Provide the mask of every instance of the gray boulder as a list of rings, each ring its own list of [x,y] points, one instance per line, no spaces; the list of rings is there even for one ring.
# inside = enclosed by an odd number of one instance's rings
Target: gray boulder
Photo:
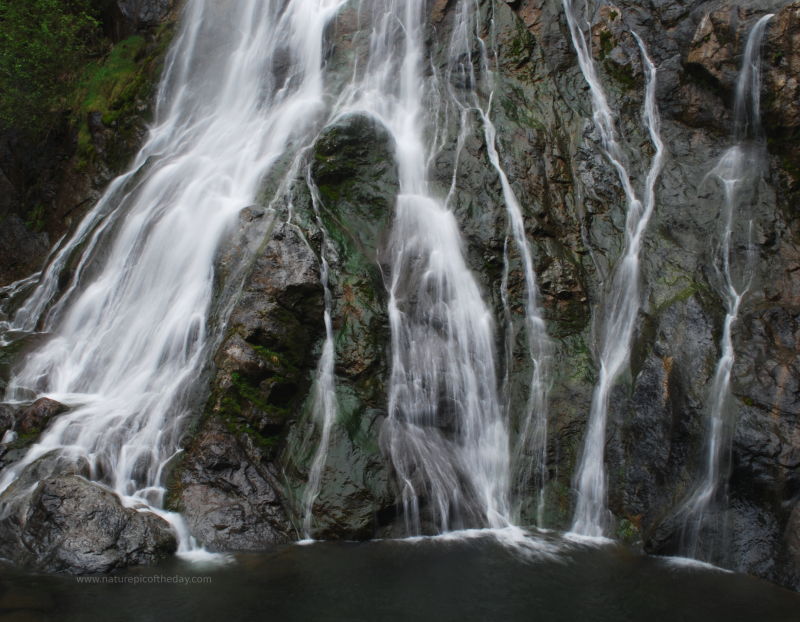
[[[248,437],[242,434],[239,440],[219,420],[213,419],[195,440],[181,472],[177,505],[184,514],[193,535],[209,549],[219,551],[263,549],[272,544],[290,541],[289,526],[276,490],[276,477],[257,459],[251,460],[253,447],[247,445]]]
[[[86,471],[86,465],[70,463],[54,454],[48,454],[30,465],[0,497],[0,556],[20,565],[40,571],[79,574],[105,573],[133,565],[151,564],[175,552],[177,546],[175,537],[168,523],[154,514],[123,506],[118,496],[103,487],[84,478],[80,473]]]
[[[17,424],[18,431],[23,434],[31,434],[39,432],[45,428],[52,418],[67,411],[68,407],[55,400],[48,398],[40,398],[21,411]]]

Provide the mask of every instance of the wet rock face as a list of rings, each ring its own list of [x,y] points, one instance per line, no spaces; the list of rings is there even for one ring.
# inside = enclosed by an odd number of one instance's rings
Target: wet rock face
[[[332,321],[337,336],[335,378],[338,400],[338,413],[321,479],[320,493],[313,506],[313,537],[362,539],[374,536],[385,522],[394,519],[394,512],[380,519],[395,502],[387,464],[378,447],[380,428],[385,416],[388,369],[386,345],[390,341],[384,280],[379,266],[383,259],[382,250],[388,238],[399,186],[394,158],[394,146],[386,130],[373,120],[359,115],[350,115],[324,131],[315,145],[311,173],[320,195],[320,216],[330,238],[326,256],[331,266]],[[305,415],[294,423],[280,460],[293,488],[299,492],[304,489],[312,455],[319,441],[318,426]],[[302,521],[304,509],[300,503],[293,506],[296,524]]]
[[[8,441],[0,444],[0,471],[7,466],[22,458],[30,447],[37,441],[42,432],[53,418],[68,411],[70,407],[48,398],[41,398],[26,406],[6,404],[0,404],[0,441],[4,440]],[[11,434],[7,437],[3,438],[7,430]]]
[[[766,95],[763,102],[765,128],[769,137],[770,151],[778,157],[792,195],[795,201],[800,189],[800,3],[794,2],[776,13],[770,23],[765,42],[765,60],[767,67],[765,74]]]
[[[17,409],[13,406],[6,404],[0,404],[0,439],[5,433],[5,432],[14,428],[16,421],[16,415]]]
[[[192,533],[199,541],[217,551],[252,550],[289,539],[293,530],[283,509],[285,493],[272,464],[282,444],[286,429],[308,393],[310,384],[309,370],[314,368],[314,346],[322,329],[323,292],[319,279],[319,262],[297,225],[276,222],[272,217],[251,218],[247,213],[242,224],[267,228],[263,233],[265,245],[251,266],[238,301],[230,316],[228,334],[216,356],[217,370],[207,411],[173,479],[171,505],[183,512]],[[223,262],[228,254],[224,249],[221,255]]]
[[[791,68],[797,59],[798,3],[781,0],[748,3],[686,1],[643,4],[623,1],[593,5],[589,15],[592,52],[613,109],[619,113],[618,129],[634,176],[641,175],[652,153],[641,130],[642,81],[638,51],[629,34],[633,29],[642,37],[658,69],[658,102],[669,159],[658,183],[656,209],[642,253],[643,304],[634,340],[629,374],[620,378],[613,395],[606,450],[610,506],[620,529],[615,534],[657,552],[680,552],[681,522],[677,509],[702,476],[711,380],[718,357],[724,307],[713,265],[722,191],[708,174],[731,141],[734,92],[748,33],[762,15],[774,12],[764,38],[762,108],[769,153],[766,178],[738,208],[737,218],[752,220],[758,260],[753,282],[734,330],[736,361],[728,413],[735,424],[727,505],[718,515],[730,534],[718,559],[728,566],[797,588],[799,572],[796,552],[797,454],[796,414],[800,373],[797,367],[798,243],[795,121],[800,104]],[[527,221],[541,226],[528,233],[536,251],[550,331],[558,337],[551,405],[551,486],[548,494],[552,524],[568,528],[571,515],[570,480],[582,443],[594,376],[592,334],[581,320],[600,309],[603,278],[615,264],[623,237],[624,203],[615,191],[619,182],[602,157],[591,121],[591,108],[564,23],[562,2],[554,0],[522,0],[507,3],[519,22],[505,26],[502,9],[495,13],[502,73],[495,94],[496,114],[511,179],[523,201]],[[561,171],[544,169],[550,200],[543,202],[540,177],[528,151],[541,132],[545,162],[560,159]],[[572,271],[551,270],[547,263],[563,255],[544,237],[556,225],[572,256]],[[550,290],[588,297],[585,313],[559,314]],[[510,115],[502,104],[505,96],[521,111],[535,101],[529,122],[524,114]],[[532,38],[518,34],[521,23]]]
[[[0,522],[0,555],[16,563],[39,571],[78,574],[104,573],[134,565],[153,564],[177,550],[175,536],[167,522],[151,513],[124,507],[115,494],[66,469],[67,473],[43,478],[30,489],[31,481],[37,481],[40,473],[24,474],[0,496],[2,515]],[[34,462],[32,472],[42,466]]]
[[[230,316],[228,334],[216,356],[217,368],[207,414],[188,448],[171,486],[172,505],[183,512],[195,538],[215,550],[256,549],[298,537],[304,511],[302,496],[312,457],[318,442],[317,424],[310,418],[312,385],[323,335],[323,290],[320,278],[321,232],[308,194],[300,187],[295,198],[294,224],[285,224],[286,213],[272,214],[273,224],[263,232],[264,242],[246,278],[244,289]],[[377,531],[376,515],[395,502],[386,467],[376,443],[384,412],[386,367],[385,352],[388,334],[382,279],[378,265],[380,246],[391,220],[398,183],[391,146],[385,131],[371,119],[352,115],[324,131],[314,150],[310,170],[319,194],[320,218],[329,236],[325,253],[331,267],[332,319],[337,335],[336,377],[340,411],[315,508],[315,538],[366,538]],[[242,225],[247,231],[263,225],[262,219],[243,218]],[[223,248],[220,256],[225,264],[230,253]],[[232,238],[232,252],[239,242]]]
[[[17,214],[11,213],[0,207],[0,213],[7,213],[0,227],[0,283],[7,283],[22,278],[35,271],[39,266],[40,257],[44,256],[48,249],[48,240],[46,234],[31,231]],[[0,194],[5,194],[2,185],[2,172],[0,172]]]
[[[274,543],[290,541],[291,537],[282,504],[275,490],[280,490],[277,478],[261,460],[257,450],[245,435],[234,435],[217,419],[208,424],[194,440],[182,467],[179,480],[175,485],[178,492],[175,504],[185,516],[191,533],[211,551],[261,550]]]

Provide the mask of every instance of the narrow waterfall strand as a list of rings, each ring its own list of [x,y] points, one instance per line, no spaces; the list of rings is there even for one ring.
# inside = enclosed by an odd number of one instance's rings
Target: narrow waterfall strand
[[[313,457],[303,498],[304,515],[303,522],[303,535],[306,540],[312,539],[313,506],[320,493],[323,470],[326,462],[330,441],[331,432],[337,413],[336,391],[334,366],[335,362],[335,349],[332,316],[333,301],[329,281],[330,268],[327,256],[328,234],[321,217],[319,192],[308,171],[306,181],[311,194],[313,208],[317,223],[322,233],[322,241],[320,255],[320,276],[324,291],[324,316],[325,338],[320,358],[317,366],[312,407],[312,415],[314,423],[319,429],[319,442]]]
[[[598,352],[599,374],[593,395],[583,450],[575,478],[577,499],[572,531],[581,535],[600,537],[604,535],[607,521],[607,480],[604,459],[610,393],[618,376],[627,366],[635,323],[641,304],[639,256],[643,237],[655,206],[655,185],[664,164],[664,146],[659,133],[659,118],[655,99],[657,72],[646,51],[643,41],[634,33],[641,52],[646,75],[644,118],[655,152],[645,180],[644,201],[639,199],[634,189],[614,127],[614,118],[591,56],[586,38],[577,23],[572,0],[563,0],[566,18],[581,70],[591,92],[594,123],[600,133],[603,151],[618,174],[626,199],[625,247],[612,276],[602,309],[603,319],[598,336]]]
[[[718,179],[723,188],[721,244],[718,253],[718,269],[722,282],[720,293],[724,301],[726,312],[720,344],[720,352],[710,389],[709,398],[710,403],[703,476],[681,509],[684,525],[683,544],[687,554],[696,557],[700,555],[701,533],[709,512],[723,488],[728,464],[733,423],[727,415],[731,373],[735,359],[733,331],[743,299],[749,289],[753,267],[746,264],[741,282],[737,284],[731,263],[734,228],[738,219],[737,210],[738,196],[743,187],[753,182],[761,166],[760,125],[760,91],[761,79],[760,58],[761,44],[767,24],[774,14],[767,14],[759,19],[750,32],[747,40],[742,66],[737,83],[734,109],[733,146],[726,150],[709,175]],[[746,229],[751,228],[752,220]]]

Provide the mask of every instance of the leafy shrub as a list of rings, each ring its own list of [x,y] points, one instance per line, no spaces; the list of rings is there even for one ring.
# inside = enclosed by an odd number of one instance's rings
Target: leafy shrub
[[[35,134],[45,130],[53,124],[53,120],[65,109],[68,95],[81,65],[89,54],[100,48],[102,36],[99,19],[100,2],[89,0],[0,0],[0,127],[13,128]]]

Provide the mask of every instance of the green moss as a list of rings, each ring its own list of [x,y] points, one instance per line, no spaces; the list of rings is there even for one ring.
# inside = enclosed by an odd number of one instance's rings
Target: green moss
[[[566,378],[579,384],[587,383],[592,385],[595,381],[595,368],[591,351],[585,338],[582,335],[576,334],[561,339],[562,347],[565,358],[569,361],[569,365],[565,367]]]
[[[20,433],[14,441],[7,446],[11,449],[25,449],[36,441],[39,437],[41,433],[41,429],[34,429],[29,432],[24,434]]]
[[[607,59],[603,64],[606,71],[611,77],[614,80],[621,85],[624,90],[634,90],[638,85],[637,79],[634,75],[632,68],[626,65],[619,65]]]
[[[603,30],[600,34],[600,42],[599,59],[602,61],[608,56],[615,46],[613,38],[611,32],[607,30]]]
[[[249,437],[258,448],[266,452],[272,450],[278,446],[281,441],[281,437],[277,435],[263,435],[247,423],[242,420],[226,415],[223,419],[228,430],[237,437],[243,435]]]
[[[264,434],[252,426],[245,418],[244,411],[247,403],[268,414],[282,418],[288,418],[289,413],[287,409],[279,408],[269,404],[265,401],[256,387],[239,374],[235,373],[231,376],[233,383],[233,388],[218,400],[218,407],[215,413],[212,409],[209,413],[220,417],[229,431],[236,436],[246,435],[252,440],[255,446],[266,452],[276,448],[282,440],[282,436],[277,434],[273,435]]]
[[[142,92],[148,80],[138,57],[145,47],[146,43],[144,37],[136,35],[124,40],[113,47],[108,56],[87,67],[76,93],[76,110],[79,121],[78,130],[78,155],[83,165],[95,155],[88,123],[88,116],[92,113],[100,113],[104,125],[112,125],[124,114],[130,114],[137,98]]]
[[[635,523],[635,522],[627,518],[623,518],[619,522],[617,529],[617,539],[629,544],[633,544],[639,542],[641,539],[640,529]]]
[[[291,362],[287,358],[286,353],[279,353],[262,346],[247,343],[255,353],[265,360],[275,369],[279,369],[282,374],[288,376],[294,376],[300,373],[298,368]]]
[[[516,25],[516,31],[508,42],[505,50],[503,56],[518,66],[529,60],[535,45],[535,39],[520,20]]]
[[[152,98],[162,61],[174,31],[174,24],[167,21],[146,38],[140,35],[131,36],[114,45],[105,56],[86,66],[73,94],[73,125],[77,131],[76,167],[80,170],[86,170],[97,155],[89,126],[89,115],[99,113],[103,125],[114,130],[105,158],[112,170],[122,168],[130,157],[137,129],[141,127],[143,118],[142,105]]]
[[[692,282],[686,277],[681,276],[671,283],[666,284],[671,287],[677,284],[678,280],[685,280],[690,284],[685,287],[665,300],[656,307],[656,314],[660,314],[669,307],[677,303],[686,301],[696,294],[698,292],[698,288],[696,284]]]
[[[43,230],[45,225],[45,208],[43,204],[37,203],[34,208],[29,211],[27,215],[26,225],[31,231],[39,232]]]
[[[109,116],[104,116],[104,122],[113,120],[111,104],[122,99],[125,94],[130,92],[132,80],[136,76],[140,69],[136,62],[137,56],[143,49],[145,45],[145,40],[142,36],[136,35],[124,40],[115,45],[107,57],[88,69],[84,78],[85,94],[81,106],[82,111],[102,111]]]
[[[288,418],[289,414],[288,409],[277,407],[267,402],[263,397],[260,390],[240,374],[235,372],[231,376],[234,387],[239,396],[247,401],[262,412],[277,416],[283,419]],[[238,413],[241,413],[241,402],[237,402]],[[231,397],[227,399],[235,399]]]
[[[521,86],[510,83],[506,86],[510,96],[500,98],[500,104],[506,117],[517,125],[536,130],[540,130],[544,131],[545,127],[540,117],[537,116],[535,108],[526,103],[531,101],[531,97],[527,97]]]
[[[92,0],[0,0],[0,85],[0,126],[12,127],[34,137],[42,135],[57,126],[79,67],[88,55],[96,51],[101,45],[102,34],[98,20],[101,10]]]

